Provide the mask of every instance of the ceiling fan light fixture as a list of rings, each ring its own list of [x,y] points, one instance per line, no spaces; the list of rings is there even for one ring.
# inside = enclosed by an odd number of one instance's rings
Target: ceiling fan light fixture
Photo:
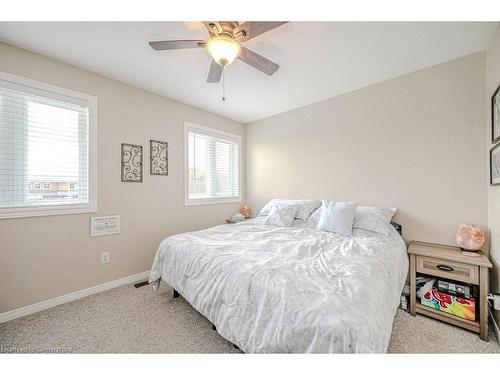
[[[232,63],[236,57],[238,57],[241,51],[241,47],[237,41],[228,37],[222,36],[217,36],[209,39],[206,43],[206,47],[209,53],[215,61],[219,64],[224,66]]]

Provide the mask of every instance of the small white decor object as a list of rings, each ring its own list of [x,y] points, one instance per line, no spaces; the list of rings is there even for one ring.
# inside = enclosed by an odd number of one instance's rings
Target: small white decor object
[[[116,234],[120,233],[120,215],[115,215],[111,216],[91,217],[90,220],[90,236],[93,237],[108,235]]]
[[[245,219],[245,217],[241,214],[236,214],[232,216],[231,219],[232,222],[237,222],[244,221]]]

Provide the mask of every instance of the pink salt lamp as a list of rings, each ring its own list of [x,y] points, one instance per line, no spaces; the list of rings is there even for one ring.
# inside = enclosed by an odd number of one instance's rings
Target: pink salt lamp
[[[241,208],[240,212],[245,218],[246,219],[250,218],[251,214],[250,208],[246,205],[245,205]]]
[[[464,250],[473,251],[479,250],[484,243],[485,239],[484,232],[481,228],[473,224],[463,224],[459,226],[456,236],[456,241],[458,245]]]

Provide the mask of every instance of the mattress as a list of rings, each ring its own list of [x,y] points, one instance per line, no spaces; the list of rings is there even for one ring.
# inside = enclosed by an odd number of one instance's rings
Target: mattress
[[[218,226],[205,230],[174,235],[163,240],[155,256],[149,280],[157,288],[161,279],[178,291],[190,304],[213,323],[220,334],[247,353],[382,353],[387,351],[394,318],[408,271],[408,260],[405,243],[399,234],[391,226],[391,236],[386,236],[363,230],[355,230],[351,238],[312,229],[298,223],[286,228],[261,224],[262,220],[256,219],[241,223]]]

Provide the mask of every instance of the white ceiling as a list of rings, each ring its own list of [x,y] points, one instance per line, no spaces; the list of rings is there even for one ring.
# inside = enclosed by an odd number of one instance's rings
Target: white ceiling
[[[0,22],[0,40],[115,79],[170,98],[216,113],[243,123],[247,123],[364,87],[417,70],[486,49],[497,23],[389,23],[291,22],[251,40],[245,46],[280,64],[280,69],[270,77],[237,60],[226,69],[226,102],[221,101],[222,85],[205,83],[211,59],[204,49],[169,51],[154,51],[146,42],[154,40],[185,39],[207,39],[207,31],[199,22],[178,22],[30,23]]]

